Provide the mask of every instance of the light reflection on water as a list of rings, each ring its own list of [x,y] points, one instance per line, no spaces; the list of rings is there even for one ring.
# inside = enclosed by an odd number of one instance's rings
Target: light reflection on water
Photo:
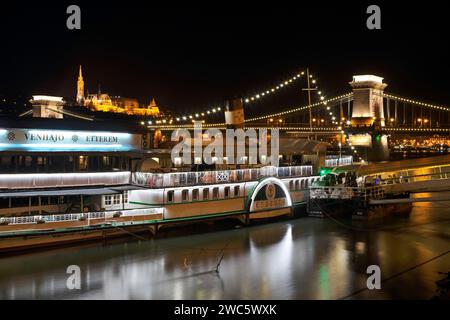
[[[370,232],[355,231],[329,220],[307,218],[256,225],[250,227],[137,242],[132,241],[106,245],[94,245],[74,247],[16,256],[0,258],[0,299],[253,299],[338,299],[365,287],[367,276],[365,272],[368,265],[377,264],[381,266],[383,280],[450,249],[450,201],[426,206],[422,203],[414,209],[410,218],[396,221]],[[434,294],[437,271],[450,271],[450,256],[440,258],[384,283],[380,291],[364,291],[350,298],[417,298],[428,299]],[[72,264],[79,265],[82,272],[82,289],[70,291],[66,287],[66,267]],[[223,258],[217,274],[214,270],[223,253]]]

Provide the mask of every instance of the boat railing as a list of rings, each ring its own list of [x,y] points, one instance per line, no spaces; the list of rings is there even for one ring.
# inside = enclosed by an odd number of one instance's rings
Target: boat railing
[[[120,171],[116,172],[93,172],[85,173],[81,172],[75,173],[45,173],[25,174],[21,173],[13,174],[0,174],[0,189],[17,189],[40,188],[69,187],[79,186],[112,185],[128,184],[130,182],[131,172],[127,171]]]
[[[279,167],[270,166],[259,168],[245,169],[190,172],[162,173],[154,173],[134,172],[132,176],[132,181],[134,184],[154,188],[171,187],[186,186],[204,184],[232,183],[239,182],[255,181],[265,177],[278,177],[280,178],[289,177],[310,176],[314,173],[311,165],[301,166]]]
[[[375,199],[379,199],[384,198],[385,194],[385,190],[382,186],[364,187],[358,187],[336,186],[309,186],[310,199],[360,199],[364,200]]]
[[[66,214],[44,215],[25,216],[9,217],[0,217],[0,224],[12,225],[25,224],[51,223],[56,222],[62,222],[77,221],[101,219],[106,219],[123,216],[125,217],[145,215],[159,214],[163,214],[163,208],[147,208],[143,209],[132,209],[124,210],[102,211],[96,212],[76,213]]]
[[[353,164],[353,156],[349,155],[343,156],[334,155],[330,155],[325,157],[325,166],[328,167],[335,167],[351,165]]]

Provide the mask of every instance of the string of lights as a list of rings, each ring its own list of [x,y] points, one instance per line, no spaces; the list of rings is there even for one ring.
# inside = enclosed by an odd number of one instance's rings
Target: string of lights
[[[192,122],[200,120],[204,123],[206,123],[205,117],[209,115],[213,115],[222,110],[222,107],[212,107],[207,110],[202,112],[198,112],[187,115],[174,116],[169,118],[160,119],[147,121],[141,121],[141,125],[151,125],[170,124],[184,122],[188,121],[194,123]],[[245,103],[249,103],[275,93],[301,79],[305,75],[305,71],[301,71],[293,76],[279,83],[279,84],[248,97],[243,99]]]
[[[305,73],[306,72],[302,71],[301,72],[284,81],[281,82],[277,85],[262,91],[246,98],[244,98],[244,102],[246,103],[250,103],[254,101],[273,94],[286,87],[301,79],[305,74]]]
[[[310,75],[311,81],[315,86],[315,90],[319,98],[320,103],[321,103],[325,106],[329,116],[333,125],[338,125],[337,130],[339,130],[340,138],[338,144],[340,151],[342,147],[342,138],[345,133],[342,127],[342,124],[345,119],[340,117],[338,121],[336,116],[333,112],[328,104],[329,102],[325,97],[322,91],[319,90],[316,79],[314,79],[312,75]],[[348,139],[348,135],[346,135],[346,141],[352,152],[354,157],[358,158],[360,162],[364,162],[363,158],[359,155],[357,150]],[[316,122],[315,117],[311,121]],[[351,93],[348,97],[352,96]]]
[[[391,95],[392,94],[383,93],[383,95],[384,97],[396,100],[403,102],[417,105],[426,107],[433,108],[439,110],[446,111],[450,111],[450,108],[442,106],[433,105],[431,104],[413,100],[397,96]]]
[[[306,110],[310,108],[314,108],[322,106],[342,99],[351,98],[353,97],[353,93],[347,93],[342,95],[328,99],[321,100],[320,102],[314,103],[310,105],[307,105],[298,107],[294,107],[290,109],[283,111],[256,117],[245,119],[245,122],[252,122],[261,120],[265,120],[270,118],[283,116],[301,111]]]

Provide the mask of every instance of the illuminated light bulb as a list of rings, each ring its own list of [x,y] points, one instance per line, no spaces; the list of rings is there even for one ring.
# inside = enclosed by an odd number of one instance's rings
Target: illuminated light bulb
[[[348,120],[346,123],[348,124],[346,125],[350,125],[351,123],[352,122]]]
[[[180,117],[179,119],[177,116],[176,121],[180,121]]]
[[[292,80],[292,79],[290,79],[289,81],[291,84]]]
[[[312,83],[315,84],[316,82],[316,80],[312,80]]]
[[[259,99],[260,97],[260,95],[258,93],[256,96],[256,99]]]
[[[329,110],[330,110],[330,107],[328,105],[326,109]]]
[[[201,116],[205,116],[205,113],[203,112],[202,111]]]
[[[246,97],[245,102],[248,103],[249,101],[248,97],[247,99]]]
[[[254,97],[251,97],[252,102],[254,99]]]
[[[322,96],[319,98],[322,100],[326,99]]]
[[[271,92],[268,90],[267,89],[266,94],[269,94]]]
[[[207,114],[210,114],[210,111],[208,109]]]
[[[271,91],[274,92],[275,90],[275,88],[272,88]]]
[[[151,125],[152,125],[152,121],[148,121],[148,124]]]
[[[323,93],[320,91],[318,91],[318,94],[321,95]]]
[[[263,92],[262,91],[261,96],[264,96],[266,94]]]
[[[302,70],[301,75],[304,75],[304,71],[303,72]]]
[[[311,75],[308,77],[312,78],[314,76]]]
[[[280,84],[280,87],[283,87],[284,85],[285,84]]]
[[[276,90],[280,89],[279,88],[279,86],[276,86]]]
[[[214,109],[213,107],[212,112],[215,113],[216,111],[215,107]]]
[[[182,118],[183,120],[187,120],[186,116],[183,116]]]
[[[145,125],[145,122],[143,121],[139,122],[142,124],[140,125]]]
[[[191,115],[189,115],[189,118],[192,119],[194,117]]]
[[[285,81],[284,84],[287,85],[288,83],[288,81]]]
[[[297,74],[297,78],[298,78],[302,75],[299,74]]]
[[[331,112],[329,113],[330,117],[333,113]]]
[[[217,110],[220,111],[221,109],[221,107],[218,107]]]
[[[163,123],[166,123],[166,120],[164,118]]]

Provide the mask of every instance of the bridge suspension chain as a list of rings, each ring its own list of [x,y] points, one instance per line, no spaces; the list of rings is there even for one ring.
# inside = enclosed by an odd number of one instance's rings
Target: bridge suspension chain
[[[298,107],[294,107],[290,109],[283,111],[275,113],[268,114],[251,118],[245,119],[245,122],[252,122],[256,121],[270,119],[268,118],[283,116],[294,113],[309,109],[310,108],[315,108],[326,105],[330,103],[344,99],[352,98],[353,97],[353,93],[348,93],[328,99],[319,101],[321,102],[314,103],[310,105],[307,105]]]
[[[450,111],[450,108],[442,106],[435,105],[418,101],[413,100],[406,98],[401,97],[392,95],[391,94],[383,93],[383,96],[387,98],[403,102],[417,105],[421,106],[435,109],[443,111]]]

